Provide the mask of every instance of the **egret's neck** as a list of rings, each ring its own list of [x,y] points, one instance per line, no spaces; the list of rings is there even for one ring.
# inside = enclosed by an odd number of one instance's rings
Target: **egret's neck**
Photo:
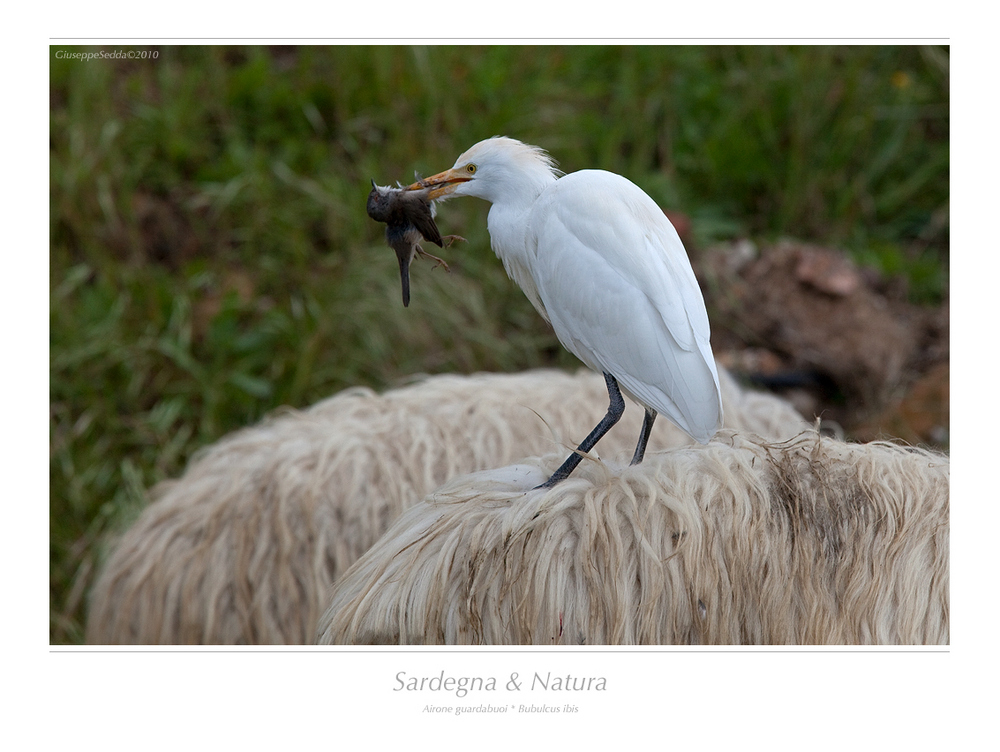
[[[493,204],[488,215],[488,228],[493,249],[501,260],[522,255],[525,250],[525,233],[528,216],[530,212],[530,205],[524,206],[505,204]]]
[[[518,257],[526,252],[526,232],[530,210],[542,192],[556,181],[555,176],[546,168],[527,174],[519,175],[516,185],[489,198],[492,204],[488,217],[488,228],[493,249],[506,265],[508,257]]]
[[[555,182],[555,176],[549,176],[548,180],[531,187],[535,190],[517,192],[493,203],[488,216],[488,227],[494,252],[503,263],[508,275],[524,292],[539,313],[548,321],[548,315],[541,301],[530,270],[534,265],[531,258],[535,251],[535,243],[529,232],[529,218],[533,205],[547,186]]]

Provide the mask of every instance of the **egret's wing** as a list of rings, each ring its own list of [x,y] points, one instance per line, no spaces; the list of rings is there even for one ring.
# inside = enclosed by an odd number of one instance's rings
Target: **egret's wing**
[[[700,441],[707,441],[721,423],[721,404],[717,373],[709,342],[709,325],[703,299],[680,239],[655,202],[633,184],[620,176],[601,171],[582,171],[564,177],[542,195],[532,213],[528,229],[529,241],[535,244],[534,280],[559,340],[590,367],[612,373],[627,393],[668,417]]]

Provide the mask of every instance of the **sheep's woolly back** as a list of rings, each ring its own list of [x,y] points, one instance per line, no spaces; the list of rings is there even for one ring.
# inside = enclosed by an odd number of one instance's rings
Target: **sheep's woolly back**
[[[603,378],[586,370],[572,376],[555,370],[511,375],[437,376],[379,395],[364,388],[349,389],[304,411],[291,411],[225,438],[198,455],[180,479],[159,485],[153,492],[154,501],[118,542],[91,593],[87,640],[99,644],[276,644],[312,642],[322,608],[329,602],[329,587],[388,527],[403,510],[452,477],[552,451],[567,452],[589,432],[605,412],[608,400]],[[771,396],[743,391],[720,369],[727,425],[779,440],[796,434],[805,424],[789,405]],[[633,406],[597,449],[604,458],[629,458],[640,430],[642,410]],[[654,427],[650,451],[679,446],[692,440],[664,419]]]
[[[455,479],[408,511],[343,577],[319,626],[320,643],[601,644],[937,644],[949,641],[949,462],[945,456],[884,443],[854,445],[805,434],[780,445],[725,432],[708,445],[652,454],[640,465],[617,470],[585,462],[578,473],[550,490],[531,490],[562,460],[561,456]]]

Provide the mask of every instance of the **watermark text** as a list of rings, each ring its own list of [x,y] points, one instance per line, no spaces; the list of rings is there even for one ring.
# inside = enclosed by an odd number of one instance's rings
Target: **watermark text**
[[[115,50],[111,51],[105,50],[81,52],[64,50],[55,50],[55,59],[70,59],[83,61],[98,60],[140,60],[144,59],[155,60],[159,58],[159,50]]]

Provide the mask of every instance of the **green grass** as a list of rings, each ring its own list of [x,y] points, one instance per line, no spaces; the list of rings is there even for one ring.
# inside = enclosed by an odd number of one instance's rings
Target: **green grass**
[[[363,208],[371,177],[383,183],[445,169],[471,143],[499,133],[547,147],[567,171],[596,166],[628,175],[662,204],[692,216],[698,246],[743,234],[762,240],[786,235],[845,248],[860,260],[906,278],[916,301],[935,303],[947,293],[948,223],[948,50],[908,47],[540,47],[160,48],[157,61],[71,61],[51,58],[51,512],[50,639],[55,643],[82,641],[86,594],[100,560],[102,539],[139,513],[150,485],[180,473],[195,450],[283,405],[303,406],[356,383],[383,388],[414,372],[502,370],[574,365],[490,252],[483,203],[469,200],[444,204],[438,216],[443,230],[468,239],[444,252],[453,272],[415,264],[411,307],[401,307],[395,258]]]

